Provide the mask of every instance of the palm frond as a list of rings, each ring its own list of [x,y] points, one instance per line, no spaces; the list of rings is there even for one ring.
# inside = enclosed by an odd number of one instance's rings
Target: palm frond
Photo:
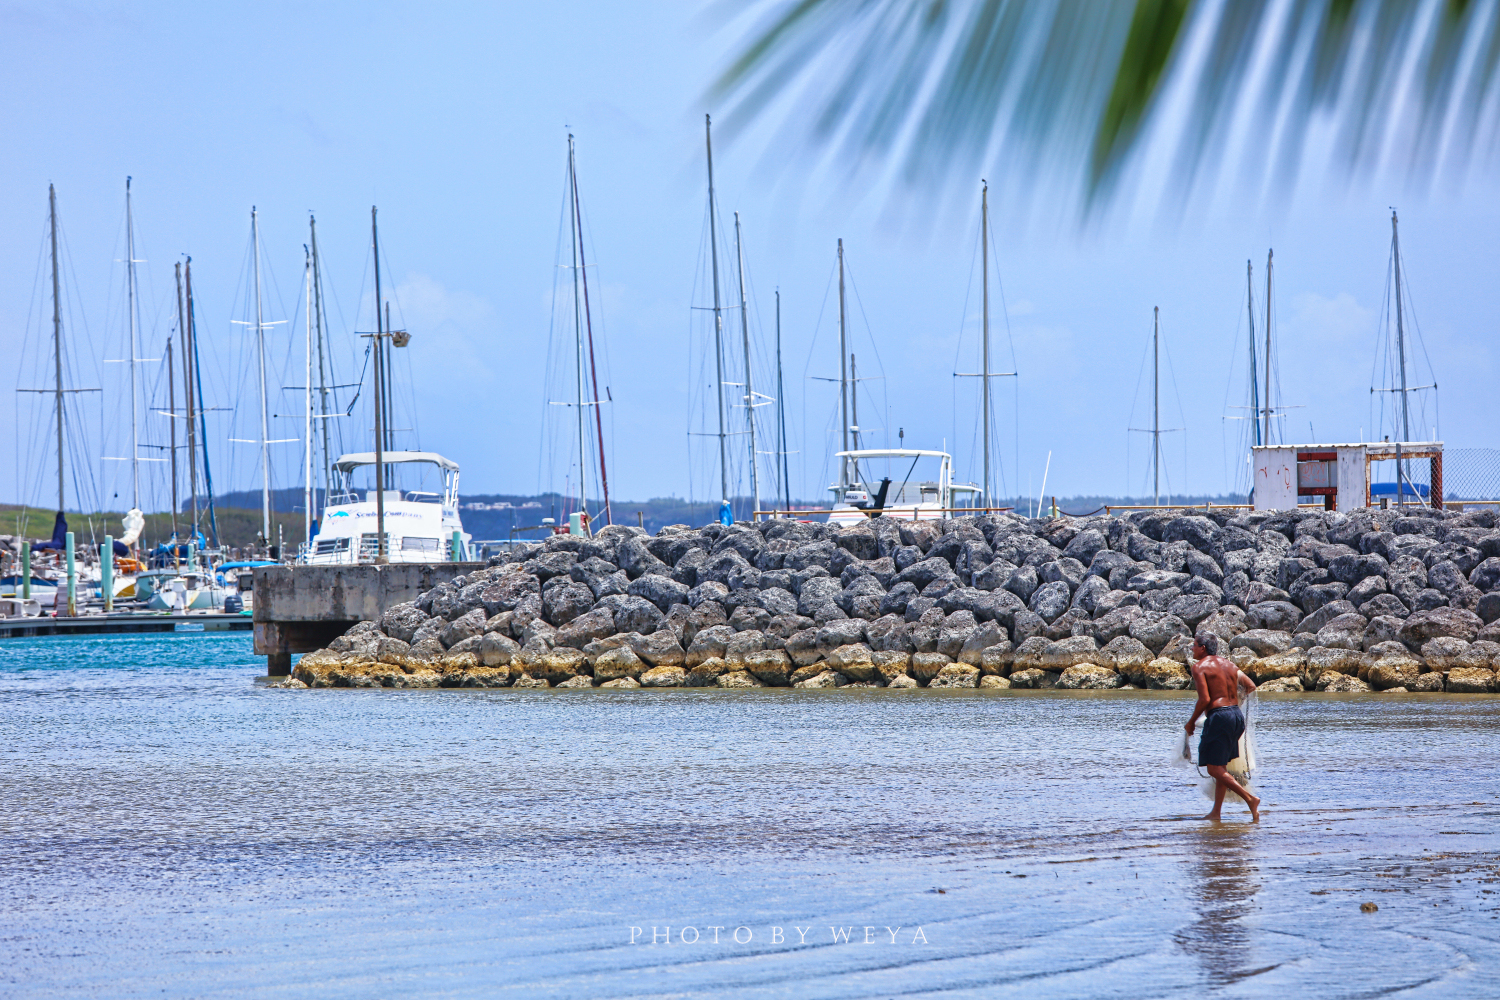
[[[760,22],[710,95],[730,102],[724,122],[732,128],[777,114],[801,131],[810,148],[897,165],[908,182],[924,187],[998,159],[1024,177],[1071,178],[1088,206],[1108,200],[1128,163],[1148,144],[1169,143],[1181,181],[1190,184],[1221,156],[1234,132],[1265,138],[1241,144],[1246,167],[1287,176],[1301,166],[1309,140],[1326,131],[1334,137],[1334,158],[1349,171],[1395,163],[1421,176],[1443,163],[1465,166],[1494,134],[1500,74],[1500,0],[971,0],[797,0],[764,5]]]

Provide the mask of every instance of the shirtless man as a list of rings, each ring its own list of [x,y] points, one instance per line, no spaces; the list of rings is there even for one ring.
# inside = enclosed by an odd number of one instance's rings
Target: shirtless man
[[[1199,747],[1199,762],[1216,782],[1214,805],[1210,813],[1203,818],[1219,822],[1226,790],[1232,791],[1245,800],[1250,809],[1253,822],[1258,822],[1260,799],[1249,792],[1226,770],[1226,765],[1238,755],[1239,740],[1245,729],[1245,720],[1239,705],[1239,687],[1243,685],[1249,693],[1256,689],[1256,684],[1229,660],[1218,655],[1219,636],[1205,632],[1195,636],[1192,652],[1194,663],[1191,668],[1198,696],[1192,716],[1185,726],[1188,736],[1192,737],[1197,719],[1207,711]]]

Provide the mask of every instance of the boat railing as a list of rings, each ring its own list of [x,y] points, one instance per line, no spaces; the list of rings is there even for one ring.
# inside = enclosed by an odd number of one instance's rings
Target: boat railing
[[[405,494],[405,500],[409,502],[428,503],[441,503],[442,499],[442,495],[434,492],[410,491]]]
[[[870,517],[899,515],[903,520],[910,511],[911,520],[930,519],[932,514],[954,514],[961,516],[1014,511],[1014,506],[990,507],[953,507],[945,508],[922,506],[910,506],[903,504],[879,509],[867,509],[852,507],[828,508],[798,508],[788,511],[777,509],[752,511],[754,520],[778,518],[807,514],[828,514],[858,511]]]
[[[359,498],[355,493],[349,492],[330,495],[327,499],[325,506],[336,506],[352,504],[359,502]]]

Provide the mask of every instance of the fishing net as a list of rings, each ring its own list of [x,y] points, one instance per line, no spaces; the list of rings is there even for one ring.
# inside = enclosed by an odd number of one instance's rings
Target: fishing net
[[[1258,704],[1257,693],[1252,691],[1241,695],[1240,706],[1245,718],[1245,729],[1240,739],[1238,756],[1229,762],[1225,769],[1248,791],[1252,790],[1252,783],[1258,773],[1259,766],[1255,734],[1255,722]],[[1208,799],[1214,799],[1216,782],[1203,771],[1197,762],[1194,742],[1185,729],[1179,728],[1172,764],[1185,769],[1192,768],[1200,778],[1199,788]]]

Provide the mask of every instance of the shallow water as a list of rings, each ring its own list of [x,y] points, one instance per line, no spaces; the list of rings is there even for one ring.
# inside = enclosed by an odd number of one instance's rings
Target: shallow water
[[[0,643],[0,995],[22,997],[859,997],[1492,996],[1500,968],[1499,699],[1444,696],[1266,697],[1258,721],[1264,820],[1253,828],[1237,803],[1219,828],[1190,818],[1207,808],[1193,775],[1166,763],[1190,700],[1158,693],[716,691],[271,691],[251,682],[264,669],[245,634],[18,639]]]

